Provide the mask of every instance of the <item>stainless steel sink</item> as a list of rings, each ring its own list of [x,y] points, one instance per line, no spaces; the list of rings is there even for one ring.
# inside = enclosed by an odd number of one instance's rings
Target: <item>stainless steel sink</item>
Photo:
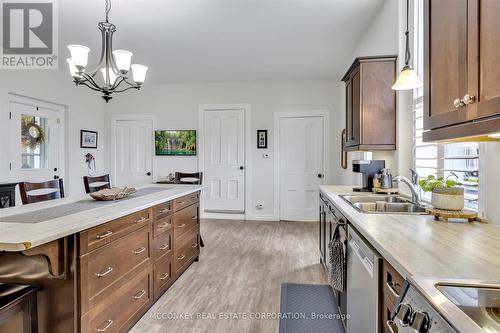
[[[357,210],[362,213],[394,214],[402,214],[417,215],[426,214],[426,207],[412,202],[406,197],[391,195],[371,195],[362,194],[358,195],[341,195],[341,197]]]

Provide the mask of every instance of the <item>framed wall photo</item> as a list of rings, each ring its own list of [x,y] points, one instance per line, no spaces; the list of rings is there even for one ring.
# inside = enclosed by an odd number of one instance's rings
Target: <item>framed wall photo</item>
[[[94,131],[85,130],[81,130],[81,134],[80,143],[81,148],[84,148],[97,149],[98,145],[98,132]]]
[[[268,137],[267,135],[268,131],[266,130],[257,130],[257,149],[267,149],[268,145],[267,143]]]

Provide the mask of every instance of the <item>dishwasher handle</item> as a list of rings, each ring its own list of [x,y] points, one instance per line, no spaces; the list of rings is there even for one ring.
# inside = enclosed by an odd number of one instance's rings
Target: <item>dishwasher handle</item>
[[[374,264],[367,256],[354,238],[349,239],[349,244],[358,258],[372,278],[373,278],[374,274],[373,269],[374,271]]]

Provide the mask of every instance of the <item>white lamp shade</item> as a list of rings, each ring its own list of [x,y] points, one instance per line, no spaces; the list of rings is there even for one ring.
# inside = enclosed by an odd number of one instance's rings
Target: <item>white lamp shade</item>
[[[67,47],[71,54],[71,56],[73,63],[76,67],[84,68],[87,66],[88,58],[88,54],[90,50],[88,47],[80,45],[76,45],[72,44],[74,45],[68,45]]]
[[[143,65],[137,64],[132,64],[131,66],[133,73],[133,78],[134,82],[138,84],[142,84],[145,81],[146,73],[148,69],[148,67]]]
[[[114,50],[112,53],[114,57],[116,65],[119,71],[127,73],[130,68],[131,62],[131,60],[133,53],[129,51],[123,50]]]
[[[72,59],[73,58],[68,58],[66,59],[68,64],[71,76],[75,78],[81,78],[81,75],[77,74],[79,72],[74,63]]]
[[[109,86],[112,86],[118,76],[116,73],[114,73],[112,69],[108,68],[109,77],[110,81],[109,82],[107,81],[106,72],[107,69],[105,68],[101,68],[101,70],[100,70],[102,74],[104,83]]]
[[[395,83],[392,87],[393,90],[409,90],[419,88],[423,86],[423,83],[413,69],[409,66],[405,66],[399,75]]]

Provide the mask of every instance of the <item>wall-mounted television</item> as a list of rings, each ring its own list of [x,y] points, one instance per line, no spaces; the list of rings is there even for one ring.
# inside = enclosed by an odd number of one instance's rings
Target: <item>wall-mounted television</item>
[[[158,156],[195,156],[197,153],[196,142],[197,144],[196,130],[155,130],[155,154]]]

